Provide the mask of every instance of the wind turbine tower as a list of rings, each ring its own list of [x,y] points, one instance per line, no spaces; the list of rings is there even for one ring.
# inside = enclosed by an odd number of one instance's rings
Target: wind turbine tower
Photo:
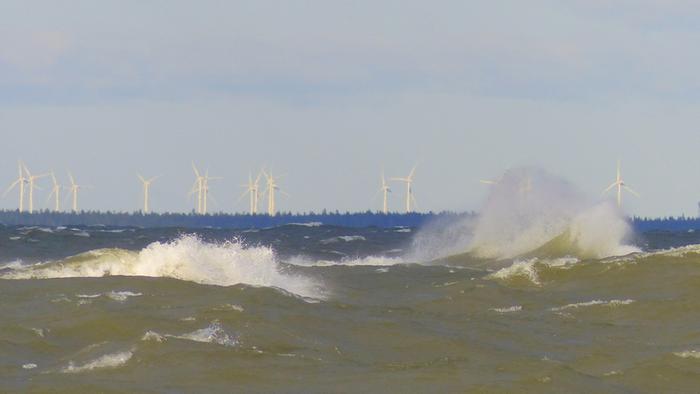
[[[252,178],[252,174],[249,173],[249,179],[247,185],[240,185],[246,189],[243,193],[239,199],[239,201],[248,194],[250,199],[250,215],[257,214],[258,209],[259,193],[259,184],[260,178],[262,174],[259,174],[254,182]]]
[[[266,190],[268,201],[268,215],[273,216],[276,214],[276,191],[280,190],[277,181],[280,179],[274,177],[271,172],[269,174],[264,170],[262,171],[267,181],[267,190]],[[280,191],[280,193],[286,194],[284,191]]]
[[[622,208],[622,190],[624,189],[639,198],[639,194],[628,186],[627,185],[622,178],[621,173],[620,166],[620,162],[618,159],[617,166],[617,171],[616,180],[608,187],[602,192],[605,193],[609,191],[614,188],[617,188],[617,202],[618,208]]]
[[[4,198],[12,189],[14,189],[17,185],[19,189],[19,211],[21,214],[24,210],[24,198],[25,184],[27,183],[27,179],[24,176],[24,172],[22,167],[23,165],[21,161],[18,161],[19,176],[8,188],[3,195]]]
[[[384,173],[382,171],[382,185],[380,190],[383,194],[383,208],[382,212],[385,214],[388,214],[388,195],[391,191],[391,190],[386,181]]]
[[[209,188],[209,181],[214,180],[219,180],[224,178],[220,177],[210,177],[209,175],[209,171],[207,170],[203,180],[203,214],[206,214],[208,211]]]
[[[143,210],[144,214],[148,214],[150,211],[149,199],[150,195],[150,186],[155,180],[159,178],[158,176],[150,178],[151,179],[146,179],[139,174],[137,174],[138,178],[142,182],[144,195],[144,206]]]
[[[214,180],[223,179],[220,177],[210,177],[208,169],[205,175],[201,175],[201,173],[192,161],[192,167],[196,177],[193,187],[190,193],[190,195],[197,193],[197,213],[202,214],[207,214],[207,205],[209,190],[209,181]]]
[[[204,184],[206,178],[201,175],[193,161],[192,163],[192,167],[196,177],[194,185],[190,195],[196,192],[197,194],[197,213],[201,215],[204,211],[203,206],[203,202]]]
[[[406,182],[406,213],[412,212],[412,204],[415,200],[413,193],[412,185],[414,181],[413,177],[417,166],[414,166],[408,176],[403,178],[399,177],[391,178],[391,180],[395,181]]]
[[[72,212],[76,213],[77,211],[78,213],[78,193],[80,189],[88,188],[88,186],[79,185],[76,183],[72,173],[69,172],[70,185],[69,190],[72,195]]]
[[[52,179],[53,185],[51,191],[51,192],[48,197],[49,201],[53,195],[55,200],[54,203],[54,211],[57,212],[60,210],[60,190],[61,190],[60,186],[57,181],[57,180],[53,171],[52,170],[50,174]]]
[[[47,173],[45,174],[36,175],[32,175],[31,173],[25,164],[21,164],[23,168],[26,173],[27,177],[26,179],[28,184],[29,190],[29,209],[28,211],[30,214],[33,213],[33,193],[35,188],[38,188],[35,184],[36,180],[51,175]]]

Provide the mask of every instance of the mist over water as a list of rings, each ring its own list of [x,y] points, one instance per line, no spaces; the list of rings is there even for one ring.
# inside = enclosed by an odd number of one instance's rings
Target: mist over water
[[[636,247],[626,244],[631,235],[631,229],[622,212],[608,201],[597,200],[587,196],[570,183],[541,169],[530,167],[521,167],[508,170],[490,185],[490,192],[476,220],[466,219],[456,223],[434,223],[425,227],[416,236],[409,259],[430,260],[442,258],[462,253],[468,253],[476,258],[502,260],[527,255],[553,254],[574,256],[584,258],[600,258],[640,251]]]

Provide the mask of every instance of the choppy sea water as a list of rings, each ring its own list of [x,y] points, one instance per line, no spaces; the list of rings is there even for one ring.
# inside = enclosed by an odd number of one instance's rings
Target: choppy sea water
[[[466,254],[431,260],[410,260],[416,245],[415,229],[351,229],[308,224],[249,231],[111,228],[0,228],[0,391],[127,392],[455,392],[472,391],[643,392],[696,391],[700,381],[700,236],[693,233],[639,233],[634,241],[640,250],[627,255],[590,259],[568,256],[525,255],[491,260]]]

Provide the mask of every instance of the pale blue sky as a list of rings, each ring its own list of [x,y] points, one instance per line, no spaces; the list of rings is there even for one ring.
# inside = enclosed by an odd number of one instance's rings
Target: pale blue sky
[[[246,201],[235,204],[248,173],[265,165],[286,176],[279,183],[291,196],[280,198],[280,209],[298,211],[380,209],[379,177],[383,167],[388,176],[404,176],[417,161],[415,190],[419,210],[478,209],[487,191],[477,179],[493,177],[512,166],[536,165],[560,175],[594,196],[613,181],[616,159],[622,159],[624,178],[643,198],[626,197],[626,210],[637,215],[695,215],[700,194],[700,50],[700,3],[680,0],[464,1],[11,1],[0,4],[0,183],[10,185],[16,174],[16,160],[22,158],[35,172],[54,168],[64,183],[69,168],[81,182],[96,187],[81,194],[83,209],[131,210],[140,208],[140,186],[135,173],[164,176],[152,186],[154,210],[190,211],[194,205],[185,198],[193,181],[191,160],[226,179],[211,184],[216,208],[226,211],[246,210]],[[400,210],[403,188],[396,183],[390,207]],[[16,194],[0,199],[1,208],[16,208]],[[45,207],[46,189],[36,199]]]

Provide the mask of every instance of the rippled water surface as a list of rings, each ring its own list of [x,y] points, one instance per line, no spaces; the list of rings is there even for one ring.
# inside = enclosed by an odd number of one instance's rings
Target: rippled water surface
[[[471,391],[504,392],[647,392],[696,391],[700,384],[700,245],[695,233],[648,233],[635,236],[638,252],[618,257],[588,258],[541,252],[490,260],[463,253],[437,259],[418,259],[414,229],[349,229],[308,224],[249,231],[109,228],[0,228],[0,391],[129,392],[456,392]]]

